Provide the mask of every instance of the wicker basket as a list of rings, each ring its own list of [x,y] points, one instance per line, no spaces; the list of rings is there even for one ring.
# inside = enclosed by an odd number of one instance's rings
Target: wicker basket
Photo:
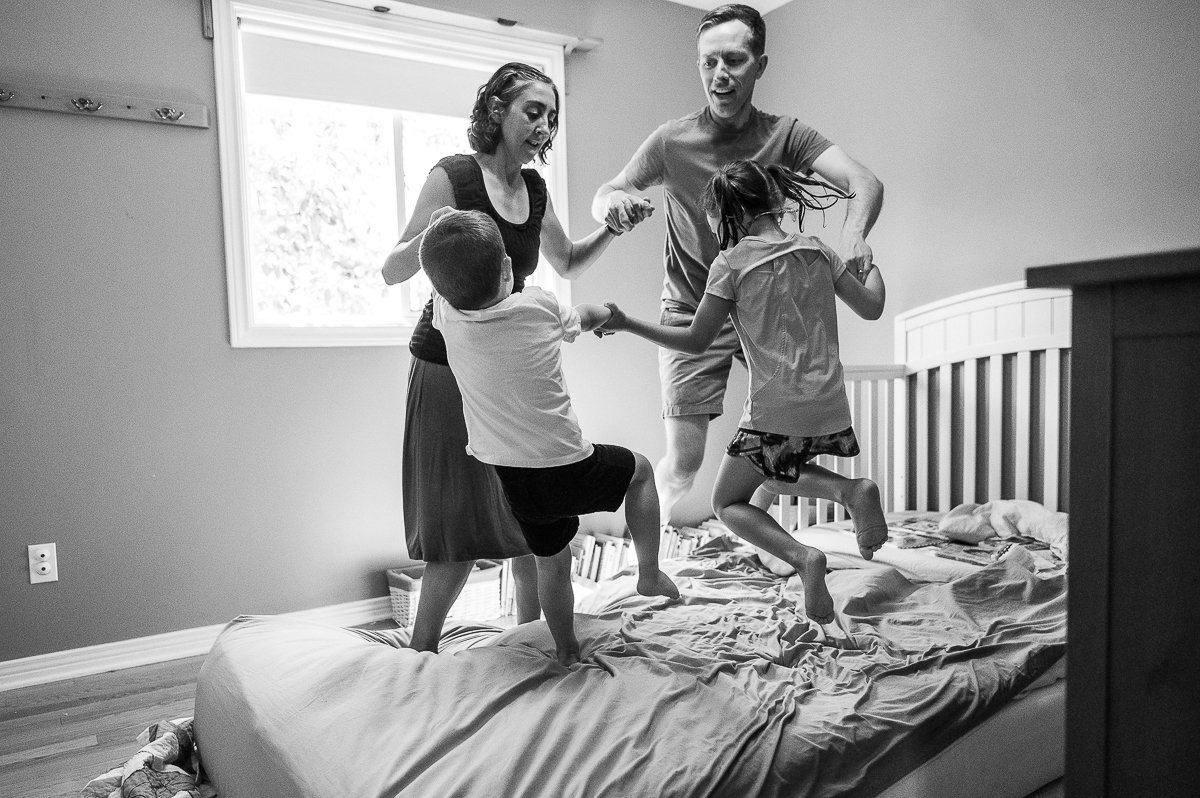
[[[447,618],[483,620],[492,619],[507,614],[503,599],[502,573],[505,569],[499,563],[481,559],[468,578],[467,583],[448,613]],[[413,627],[420,595],[421,581],[425,565],[421,564],[402,568],[395,568],[386,570],[393,618],[399,627]]]

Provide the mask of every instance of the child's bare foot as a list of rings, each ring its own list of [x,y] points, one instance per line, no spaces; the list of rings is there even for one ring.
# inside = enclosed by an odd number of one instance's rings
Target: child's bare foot
[[[852,518],[856,538],[861,556],[869,561],[888,539],[888,529],[886,519],[882,510],[878,486],[871,479],[856,479],[847,496],[846,506]]]
[[[681,596],[678,588],[670,578],[660,570],[649,572],[640,569],[636,589],[639,594],[645,596],[663,596],[677,600]]]
[[[820,624],[830,623],[835,618],[833,601],[826,584],[826,575],[827,559],[824,553],[816,549],[805,547],[805,553],[794,563],[796,570],[802,581],[805,597],[805,613],[812,620]]]

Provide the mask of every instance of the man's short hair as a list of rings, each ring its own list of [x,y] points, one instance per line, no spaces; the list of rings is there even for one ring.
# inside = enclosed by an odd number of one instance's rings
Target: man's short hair
[[[760,13],[752,7],[742,4],[726,4],[713,9],[703,16],[697,30],[697,37],[709,28],[731,21],[741,21],[750,29],[749,47],[756,58],[765,52],[766,31],[766,25]]]
[[[425,231],[419,250],[420,263],[436,291],[452,306],[461,310],[478,309],[495,296],[502,277],[505,248],[499,229],[492,218],[480,211],[456,211],[440,218]]]

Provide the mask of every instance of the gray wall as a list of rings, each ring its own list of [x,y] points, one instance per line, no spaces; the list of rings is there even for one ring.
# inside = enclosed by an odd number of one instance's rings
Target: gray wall
[[[216,128],[199,130],[0,109],[0,608],[0,660],[218,623],[241,613],[289,612],[387,594],[381,571],[404,558],[398,489],[407,352],[394,348],[231,350],[228,341]],[[1112,4],[1066,12],[1048,4],[795,2],[769,14],[771,66],[757,96],[760,106],[807,120],[874,168],[888,184],[887,207],[872,240],[891,286],[890,313],[957,292],[1020,278],[1026,265],[1197,244],[1197,56],[1182,46],[1196,37],[1200,12],[1182,0],[1139,15]],[[464,0],[434,4],[456,11],[512,18],[544,29],[605,39],[600,49],[568,58],[569,225],[577,235],[591,229],[589,198],[656,124],[700,105],[692,32],[700,11],[671,3],[634,0]],[[215,107],[211,43],[200,35],[199,0],[127,0],[119,7],[8,0],[0,13],[0,74],[7,80],[168,95]],[[662,456],[655,349],[631,338],[583,339],[565,349],[568,376],[587,435]],[[661,217],[613,244],[608,257],[574,285],[575,301],[615,300],[637,315],[654,316],[661,279]],[[848,363],[890,361],[891,333],[885,322],[844,322]],[[710,441],[710,461],[683,515],[701,518],[719,447],[732,428],[746,381],[739,375]],[[28,585],[25,545],[56,541],[62,579],[53,584]]]
[[[1200,241],[1200,9],[1195,0],[1160,0],[1150,4],[1108,0],[982,2],[842,0],[796,0],[767,15],[769,66],[756,98],[763,107],[791,109],[877,171],[887,186],[885,209],[870,240],[886,273],[889,311],[880,322],[866,323],[841,313],[846,362],[891,360],[891,321],[896,313],[930,301],[989,285],[1023,279],[1026,267],[1194,246]]]

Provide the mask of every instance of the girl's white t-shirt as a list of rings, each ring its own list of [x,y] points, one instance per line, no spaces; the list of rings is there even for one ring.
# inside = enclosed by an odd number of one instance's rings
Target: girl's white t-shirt
[[[457,310],[435,292],[432,322],[445,338],[449,364],[460,387],[468,434],[467,453],[491,465],[542,468],[575,463],[592,455],[593,445],[584,439],[570,400],[561,365],[561,343],[574,341],[581,331],[581,320],[575,308],[559,306],[556,296],[538,286],[526,285],[522,291],[513,294],[494,306],[479,310]]]
[[[747,360],[751,382],[739,426],[761,432],[810,437],[837,433],[852,425],[840,359],[834,283],[846,268],[839,256],[819,239],[795,234],[777,242],[750,235],[719,255],[711,265],[706,292],[734,302],[731,316]]]

